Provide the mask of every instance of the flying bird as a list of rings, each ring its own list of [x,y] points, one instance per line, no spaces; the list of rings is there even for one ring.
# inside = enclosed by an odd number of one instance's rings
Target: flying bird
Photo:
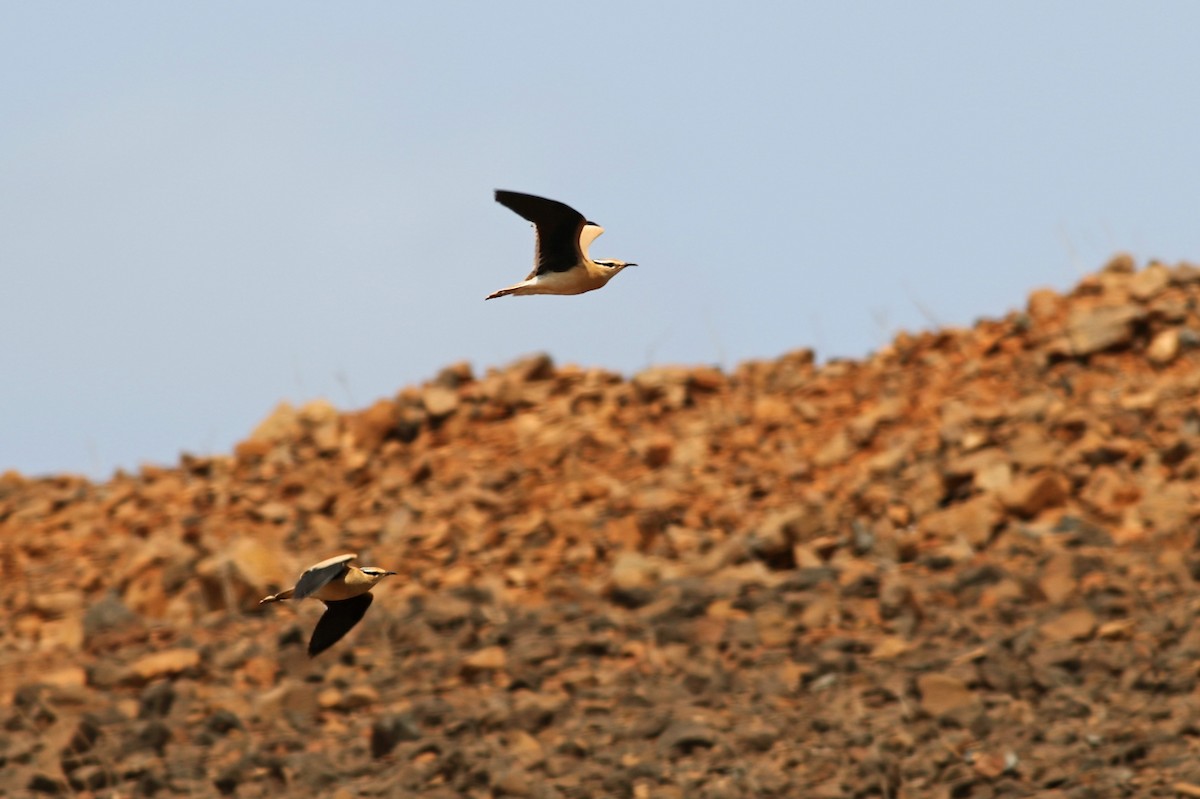
[[[309,657],[320,654],[342,638],[362,619],[373,600],[371,588],[383,578],[397,573],[372,566],[359,567],[349,565],[357,554],[342,554],[328,559],[307,568],[302,574],[294,587],[263,598],[259,605],[289,599],[299,600],[311,596],[325,602],[326,610],[319,620],[308,645]]]
[[[592,260],[588,254],[588,247],[605,229],[563,203],[532,195],[497,189],[495,200],[534,224],[536,236],[534,268],[524,281],[494,292],[484,299],[490,299],[508,295],[553,294],[565,295],[579,294],[600,288],[624,268],[637,265],[618,260]]]

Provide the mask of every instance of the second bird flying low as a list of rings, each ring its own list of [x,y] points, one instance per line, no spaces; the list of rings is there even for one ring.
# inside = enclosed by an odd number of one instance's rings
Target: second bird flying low
[[[380,579],[397,573],[373,566],[354,567],[349,563],[356,558],[356,554],[343,554],[325,560],[306,569],[293,588],[262,598],[259,605],[290,599],[299,600],[311,596],[322,601],[327,609],[319,620],[310,640],[308,650],[309,656],[316,656],[337,642],[362,619],[373,600],[371,590]]]
[[[592,260],[588,254],[588,247],[605,229],[564,203],[532,195],[498,189],[495,193],[495,200],[534,224],[536,236],[535,267],[524,281],[494,292],[484,299],[513,295],[550,294],[568,295],[579,294],[603,287],[614,276],[625,268],[636,264],[613,259]]]

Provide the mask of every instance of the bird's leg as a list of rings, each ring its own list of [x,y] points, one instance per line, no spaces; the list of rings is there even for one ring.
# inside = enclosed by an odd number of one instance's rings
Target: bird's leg
[[[287,589],[277,594],[267,596],[260,600],[259,605],[289,599],[293,596],[293,589]]]

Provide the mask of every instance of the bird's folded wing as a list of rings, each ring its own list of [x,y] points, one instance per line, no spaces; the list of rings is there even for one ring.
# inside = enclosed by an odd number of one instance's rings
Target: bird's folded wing
[[[373,600],[373,594],[365,593],[349,599],[326,602],[327,610],[318,621],[309,643],[308,652],[310,656],[316,656],[337,642],[362,619]]]
[[[293,596],[294,600],[300,600],[312,595],[333,580],[343,575],[348,569],[347,564],[357,556],[354,554],[346,554],[327,559],[309,568],[303,573],[294,588]]]

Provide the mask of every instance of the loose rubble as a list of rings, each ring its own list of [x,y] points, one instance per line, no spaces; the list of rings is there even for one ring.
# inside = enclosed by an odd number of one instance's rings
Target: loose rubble
[[[628,378],[533,357],[477,377],[464,363],[356,413],[325,404],[279,405],[230,456],[196,457],[95,483],[73,476],[0,475],[0,753],[0,795],[137,796],[704,797],[1200,797],[1200,630],[1195,623],[1200,575],[1200,268],[1154,264],[1139,270],[1123,255],[1067,293],[1034,291],[1025,310],[963,328],[902,335],[868,359],[817,364],[806,349],[734,369],[655,367]],[[257,599],[286,585],[311,561],[349,550],[401,574],[376,591],[375,610],[337,647],[313,661],[303,651],[320,604],[257,607]]]

